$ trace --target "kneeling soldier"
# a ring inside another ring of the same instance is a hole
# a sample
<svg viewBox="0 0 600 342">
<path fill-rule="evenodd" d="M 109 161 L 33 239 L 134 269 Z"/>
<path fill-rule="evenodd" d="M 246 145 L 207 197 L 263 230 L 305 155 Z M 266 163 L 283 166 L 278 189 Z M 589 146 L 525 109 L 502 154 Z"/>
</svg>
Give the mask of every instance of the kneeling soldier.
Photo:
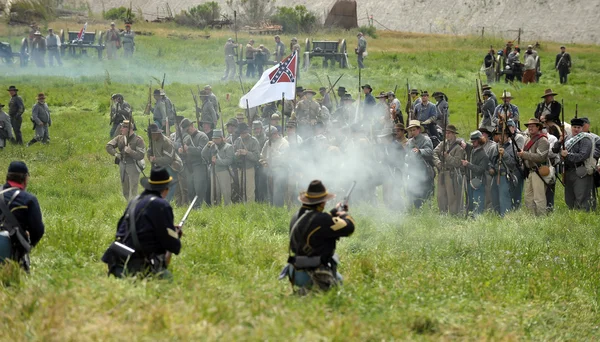
<svg viewBox="0 0 600 342">
<path fill-rule="evenodd" d="M 335 254 L 336 242 L 341 237 L 349 236 L 355 231 L 355 225 L 353 220 L 347 212 L 348 208 L 340 203 L 329 213 L 323 213 L 326 202 L 336 196 L 329 193 L 321 181 L 315 180 L 310 183 L 306 192 L 302 192 L 298 198 L 303 205 L 293 217 L 290 223 L 290 254 L 287 265 L 280 275 L 280 280 L 287 275 L 293 286 L 299 286 L 304 292 L 315 284 L 322 290 L 327 290 L 341 282 L 342 278 L 337 271 L 337 258 Z"/>
<path fill-rule="evenodd" d="M 165 168 L 152 168 L 150 178 L 142 178 L 141 183 L 145 190 L 141 195 L 130 201 L 123 215 L 119 220 L 116 235 L 116 240 L 107 250 L 102 257 L 102 261 L 108 264 L 108 273 L 118 278 L 125 276 L 138 274 L 142 276 L 156 275 L 162 278 L 170 278 L 171 274 L 167 269 L 166 253 L 179 254 L 181 247 L 180 236 L 182 231 L 173 224 L 173 212 L 169 203 L 164 199 L 169 191 L 169 185 L 173 179 Z"/>
</svg>

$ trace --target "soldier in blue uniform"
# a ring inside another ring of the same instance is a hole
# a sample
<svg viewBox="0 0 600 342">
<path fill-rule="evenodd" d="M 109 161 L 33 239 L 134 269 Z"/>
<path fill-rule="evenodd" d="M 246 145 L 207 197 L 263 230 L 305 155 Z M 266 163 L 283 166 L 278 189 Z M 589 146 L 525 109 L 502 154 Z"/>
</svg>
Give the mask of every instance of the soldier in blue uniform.
<svg viewBox="0 0 600 342">
<path fill-rule="evenodd" d="M 120 278 L 124 276 L 133 275 L 149 276 L 155 275 L 161 278 L 172 278 L 168 269 L 168 253 L 179 254 L 181 247 L 180 239 L 181 231 L 179 227 L 174 226 L 172 209 L 169 203 L 164 199 L 169 191 L 169 185 L 173 179 L 165 168 L 156 167 L 151 170 L 150 178 L 142 178 L 141 183 L 145 190 L 141 195 L 130 201 L 123 215 L 118 222 L 116 240 L 107 250 L 101 260 L 108 264 L 108 273 Z"/>
<path fill-rule="evenodd" d="M 45 231 L 40 207 L 37 198 L 26 191 L 29 179 L 29 172 L 25 163 L 21 161 L 12 161 L 9 166 L 5 184 L 2 189 L 2 199 L 0 215 L 0 263 L 8 259 L 16 261 L 27 272 L 29 272 L 30 263 L 29 258 L 29 253 L 32 247 L 36 246 L 43 236 Z"/>
<path fill-rule="evenodd" d="M 332 199 L 336 196 L 329 193 L 321 181 L 315 180 L 310 183 L 306 192 L 302 192 L 298 198 L 302 205 L 300 209 L 293 217 L 290 223 L 290 243 L 288 264 L 281 274 L 280 280 L 287 275 L 293 286 L 299 286 L 304 292 L 315 284 L 322 290 L 327 290 L 341 282 L 342 278 L 337 271 L 337 257 L 335 253 L 336 244 L 340 237 L 350 236 L 355 230 L 354 220 L 347 212 L 348 208 L 340 203 L 329 213 L 323 212 L 326 202 Z"/>
</svg>

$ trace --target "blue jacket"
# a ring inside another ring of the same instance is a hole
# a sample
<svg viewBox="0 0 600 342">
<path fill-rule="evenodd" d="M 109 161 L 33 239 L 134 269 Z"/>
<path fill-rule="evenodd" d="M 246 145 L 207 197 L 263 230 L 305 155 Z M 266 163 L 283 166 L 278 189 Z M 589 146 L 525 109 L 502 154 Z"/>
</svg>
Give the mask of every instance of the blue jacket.
<svg viewBox="0 0 600 342">
<path fill-rule="evenodd" d="M 20 190 L 20 192 L 14 200 L 10 204 L 8 203 L 16 190 L 12 190 L 4 193 L 4 200 L 19 223 L 21 228 L 29 233 L 30 241 L 31 246 L 35 246 L 41 239 L 45 231 L 44 223 L 43 225 L 41 210 L 37 198 L 24 190 Z M 7 183 L 3 185 L 3 189 L 7 189 L 12 186 Z"/>
</svg>

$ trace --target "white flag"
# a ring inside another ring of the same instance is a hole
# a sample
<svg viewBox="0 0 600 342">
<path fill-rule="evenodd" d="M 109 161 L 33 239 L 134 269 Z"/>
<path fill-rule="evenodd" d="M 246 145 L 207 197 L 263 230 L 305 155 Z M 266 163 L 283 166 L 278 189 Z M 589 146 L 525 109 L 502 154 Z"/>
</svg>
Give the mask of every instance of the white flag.
<svg viewBox="0 0 600 342">
<path fill-rule="evenodd" d="M 260 79 L 249 92 L 240 98 L 239 107 L 245 109 L 247 99 L 249 108 L 253 108 L 263 104 L 269 103 L 274 101 L 281 100 L 283 93 L 286 99 L 291 100 L 295 100 L 296 74 L 298 62 L 297 52 L 295 51 L 276 65 L 266 70 L 262 75 Z"/>
</svg>

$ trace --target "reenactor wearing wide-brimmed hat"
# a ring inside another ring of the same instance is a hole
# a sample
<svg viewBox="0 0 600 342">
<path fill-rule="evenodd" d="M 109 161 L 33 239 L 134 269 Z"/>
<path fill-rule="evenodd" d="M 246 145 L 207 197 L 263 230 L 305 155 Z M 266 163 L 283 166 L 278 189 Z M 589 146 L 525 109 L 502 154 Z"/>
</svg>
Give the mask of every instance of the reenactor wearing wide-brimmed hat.
<svg viewBox="0 0 600 342">
<path fill-rule="evenodd" d="M 8 140 L 13 140 L 14 138 L 11 123 L 11 118 L 3 111 L 4 104 L 0 103 L 0 149 L 3 149 L 5 147 Z"/>
<path fill-rule="evenodd" d="M 235 78 L 236 72 L 236 62 L 235 58 L 237 54 L 237 45 L 232 38 L 228 38 L 227 42 L 226 42 L 224 47 L 225 59 L 226 68 L 224 76 L 223 75 L 222 80 L 230 79 L 231 80 Z"/>
<path fill-rule="evenodd" d="M 31 59 L 35 62 L 37 67 L 45 67 L 44 57 L 46 52 L 46 41 L 40 32 L 41 31 L 36 31 L 33 38 L 31 48 Z"/>
<path fill-rule="evenodd" d="M 445 143 L 441 143 L 433 150 L 433 162 L 439 173 L 437 185 L 438 185 L 437 199 L 440 212 L 455 215 L 459 214 L 462 210 L 464 201 L 462 196 L 463 192 L 463 182 L 462 165 L 461 161 L 465 159 L 465 153 L 461 146 L 461 141 L 457 139 L 459 133 L 457 129 L 454 125 L 447 125 L 446 132 L 446 139 Z"/>
<path fill-rule="evenodd" d="M 554 135 L 559 139 L 562 134 L 561 127 L 562 123 L 560 118 L 562 106 L 561 103 L 555 100 L 555 96 L 559 95 L 551 90 L 553 89 L 546 89 L 541 97 L 544 100 L 538 104 L 534 113 L 535 118 L 541 121 L 548 129 L 550 134 Z M 570 133 L 569 131 L 564 133 Z"/>
<path fill-rule="evenodd" d="M 413 103 L 412 102 L 413 107 L 420 103 L 421 103 L 421 96 L 420 98 L 418 89 L 411 89 L 410 94 L 411 99 Z M 416 119 L 413 117 L 411 118 L 407 118 L 407 120 L 411 120 Z"/>
<path fill-rule="evenodd" d="M 120 177 L 122 188 L 122 193 L 126 200 L 130 200 L 138 195 L 138 184 L 139 176 L 145 166 L 144 157 L 146 150 L 143 138 L 135 134 L 131 122 L 127 120 L 120 122 L 120 134 L 115 137 L 107 143 L 106 150 L 111 156 L 115 156 L 115 163 L 119 165 Z"/>
<path fill-rule="evenodd" d="M 467 211 L 473 215 L 482 213 L 485 208 L 485 176 L 489 164 L 489 160 L 484 150 L 482 140 L 484 135 L 479 131 L 475 131 L 470 134 L 471 144 L 463 143 L 461 145 L 465 151 L 466 158 L 461 161 L 462 165 L 465 169 L 465 177 L 468 199 L 468 206 Z"/>
<path fill-rule="evenodd" d="M 110 96 L 113 103 L 111 107 L 110 122 L 112 125 L 110 132 L 110 136 L 111 138 L 118 134 L 117 130 L 123 121 L 131 121 L 132 113 L 132 109 L 130 105 L 125 101 L 122 94 L 117 93 Z M 133 126 L 132 130 L 136 128 Z"/>
<path fill-rule="evenodd" d="M 194 121 L 185 118 L 180 122 L 180 127 L 184 136 L 183 142 L 183 146 L 179 148 L 179 153 L 185 161 L 185 169 L 187 184 L 188 199 L 198 196 L 199 200 L 195 204 L 195 208 L 200 208 L 203 201 L 207 203 L 206 199 L 206 195 L 208 191 L 209 182 L 208 171 L 208 163 L 202 156 L 203 149 L 209 141 L 208 137 L 205 133 L 198 130 L 194 125 Z"/>
<path fill-rule="evenodd" d="M 145 190 L 137 197 L 130 201 L 118 223 L 116 233 L 115 240 L 102 256 L 102 261 L 108 265 L 108 274 L 120 278 L 127 276 L 154 276 L 169 280 L 172 276 L 168 269 L 169 253 L 179 254 L 181 247 L 180 237 L 181 233 L 180 227 L 174 225 L 173 209 L 166 198 L 170 190 L 173 179 L 166 169 L 158 167 L 153 167 L 149 178 L 144 177 L 140 182 Z"/>
<path fill-rule="evenodd" d="M 302 208 L 292 217 L 290 224 L 290 254 L 288 260 L 288 264 L 281 273 L 280 278 L 288 277 L 293 287 L 300 287 L 303 294 L 314 286 L 322 290 L 328 290 L 341 282 L 342 278 L 337 269 L 339 261 L 335 253 L 336 244 L 339 238 L 349 236 L 355 231 L 355 222 L 348 213 L 348 207 L 341 203 L 328 213 L 323 212 L 326 202 L 336 197 L 329 193 L 320 180 L 314 180 L 309 185 L 306 192 L 300 192 L 298 199 L 302 204 Z"/>
<path fill-rule="evenodd" d="M 510 132 L 494 131 L 494 141 L 497 145 L 497 151 L 494 163 L 495 175 L 492 180 L 496 185 L 494 188 L 495 196 L 499 199 L 496 208 L 499 214 L 503 216 L 508 212 L 515 208 L 518 204 L 514 203 L 514 190 L 519 187 L 519 182 L 521 170 L 518 169 L 520 161 L 516 155 L 517 149 L 513 148 L 513 144 L 509 136 Z M 515 125 L 511 119 L 506 125 Z M 520 201 L 520 190 L 518 190 L 519 194 Z"/>
<path fill-rule="evenodd" d="M 45 229 L 39 204 L 37 198 L 32 194 L 26 191 L 27 187 L 30 183 L 30 177 L 29 170 L 25 163 L 21 161 L 12 161 L 8 168 L 6 176 L 6 182 L 2 187 L 1 195 L 3 223 L 0 232 L 0 264 L 7 260 L 11 260 L 18 263 L 24 271 L 29 272 L 30 264 L 29 254 L 32 248 L 36 246 L 45 233 Z M 11 221 L 16 222 L 18 225 L 8 223 Z"/>
<path fill-rule="evenodd" d="M 257 139 L 250 134 L 250 129 L 246 123 L 240 123 L 238 126 L 237 132 L 239 136 L 234 142 L 233 146 L 234 150 L 234 161 L 238 174 L 240 190 L 242 196 L 241 201 L 250 203 L 255 201 L 255 169 L 260 158 L 260 144 Z"/>
<path fill-rule="evenodd" d="M 525 142 L 525 145 L 522 151 L 518 152 L 518 156 L 524 161 L 526 178 L 524 188 L 524 198 L 525 204 L 536 216 L 544 215 L 547 210 L 546 191 L 545 187 L 547 182 L 543 177 L 551 177 L 550 165 L 548 165 L 548 153 L 550 148 L 547 136 L 542 133 L 543 124 L 537 119 L 533 118 L 528 121 L 526 125 L 528 129 L 529 135 Z"/>
<path fill-rule="evenodd" d="M 14 132 L 15 143 L 21 145 L 23 144 L 21 129 L 22 121 L 22 116 L 25 110 L 23 99 L 18 95 L 18 89 L 14 86 L 10 86 L 7 90 L 11 97 L 10 101 L 8 105 L 8 114 L 10 118 L 12 127 Z"/>
<path fill-rule="evenodd" d="M 125 23 L 125 31 L 119 34 L 122 38 L 122 45 L 124 50 L 123 54 L 124 58 L 131 58 L 133 54 L 135 47 L 135 35 L 134 31 L 131 30 L 131 24 L 127 23 L 126 25 Z"/>
<path fill-rule="evenodd" d="M 213 139 L 207 143 L 202 152 L 202 157 L 206 160 L 210 162 L 210 173 L 212 205 L 220 205 L 222 200 L 226 206 L 232 203 L 232 191 L 233 171 L 230 169 L 234 161 L 234 151 L 233 146 L 225 141 L 222 130 L 216 128 L 213 132 Z"/>
<path fill-rule="evenodd" d="M 507 120 L 512 119 L 516 123 L 518 128 L 520 126 L 519 117 L 519 110 L 517 106 L 511 103 L 513 98 L 510 92 L 504 91 L 501 98 L 503 101 L 503 103 L 497 106 L 494 111 L 494 116 L 492 119 L 493 126 L 497 129 L 507 129 L 505 124 Z"/>
<path fill-rule="evenodd" d="M 37 142 L 41 142 L 45 144 L 49 143 L 49 127 L 52 123 L 50 112 L 51 113 L 45 100 L 46 98 L 44 93 L 39 93 L 37 97 L 37 102 L 32 108 L 32 115 L 31 120 L 33 121 L 35 134 L 33 139 L 26 145 L 29 146 Z"/>
<path fill-rule="evenodd" d="M 285 56 L 285 44 L 282 43 L 279 35 L 275 35 L 274 38 L 276 45 L 274 51 L 275 51 L 274 55 L 275 59 L 276 62 L 280 62 Z"/>
<path fill-rule="evenodd" d="M 179 181 L 178 176 L 179 172 L 183 171 L 183 163 L 181 159 L 177 154 L 174 145 L 172 141 L 164 135 L 162 130 L 155 124 L 151 124 L 148 129 L 152 140 L 152 144 L 148 143 L 150 147 L 147 151 L 147 155 L 151 165 L 165 168 L 173 178 L 170 186 L 170 190 L 166 198 L 166 200 L 170 202 L 173 198 Z"/>
<path fill-rule="evenodd" d="M 555 63 L 555 68 L 559 74 L 560 84 L 566 84 L 567 82 L 568 75 L 570 71 L 572 65 L 571 58 L 570 54 L 566 52 L 566 46 L 561 46 L 560 48 L 561 52 L 556 56 Z"/>
<path fill-rule="evenodd" d="M 201 113 L 202 113 L 201 117 L 201 121 L 206 122 L 211 122 L 215 128 L 218 119 L 217 112 L 210 98 L 211 98 L 210 92 L 205 89 L 205 90 L 200 91 L 200 97 L 202 101 Z"/>
<path fill-rule="evenodd" d="M 560 156 L 564 160 L 565 166 L 564 184 L 565 190 L 565 202 L 569 209 L 573 209 L 590 211 L 595 203 L 593 192 L 594 188 L 593 178 L 593 174 L 596 170 L 597 161 L 594 157 L 595 140 L 593 136 L 588 133 L 583 132 L 584 120 L 575 117 L 571 122 L 572 137 L 567 139 L 563 147 L 562 140 L 556 142 L 552 148 L 554 152 L 560 151 Z"/>
<path fill-rule="evenodd" d="M 160 89 L 155 89 L 153 92 L 153 96 L 155 100 L 155 106 L 151 110 L 153 114 L 153 120 L 156 125 L 161 129 L 166 126 L 166 121 L 168 117 L 166 105 L 164 98 L 165 94 L 164 90 Z"/>
<path fill-rule="evenodd" d="M 121 46 L 121 41 L 119 32 L 116 28 L 114 22 L 111 22 L 110 27 L 105 34 L 105 44 L 107 52 L 107 58 L 110 60 L 117 59 L 117 51 Z"/>
<path fill-rule="evenodd" d="M 435 173 L 432 166 L 433 162 L 433 144 L 430 138 L 422 133 L 423 129 L 419 120 L 411 120 L 407 129 L 411 138 L 409 140 L 407 146 L 407 154 L 406 158 L 407 164 L 413 166 L 407 170 L 411 185 L 407 190 L 411 201 L 416 208 L 420 208 L 427 199 L 433 194 L 434 186 L 434 179 Z"/>
<path fill-rule="evenodd" d="M 254 40 L 250 39 L 247 44 L 246 47 L 246 59 L 247 65 L 246 76 L 247 78 L 254 77 L 255 77 L 256 72 L 255 67 L 255 54 L 257 50 L 254 46 Z"/>
</svg>

